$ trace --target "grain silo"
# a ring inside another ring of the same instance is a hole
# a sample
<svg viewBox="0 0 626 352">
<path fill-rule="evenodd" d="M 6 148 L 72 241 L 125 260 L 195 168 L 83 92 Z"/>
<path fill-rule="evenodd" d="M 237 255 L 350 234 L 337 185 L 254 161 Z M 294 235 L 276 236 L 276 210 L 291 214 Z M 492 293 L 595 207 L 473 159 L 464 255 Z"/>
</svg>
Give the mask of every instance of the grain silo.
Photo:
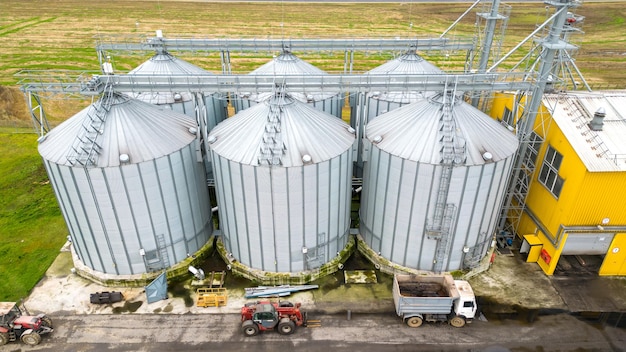
<svg viewBox="0 0 626 352">
<path fill-rule="evenodd" d="M 196 123 L 191 117 L 168 110 L 164 110 L 121 94 L 107 92 L 99 100 L 53 129 L 40 141 L 39 150 L 69 230 L 76 255 L 85 266 L 96 272 L 121 276 L 147 273 L 171 267 L 195 253 L 208 241 L 212 231 L 210 208 L 202 160 L 197 155 Z"/>
<path fill-rule="evenodd" d="M 374 91 L 367 93 L 352 94 L 350 99 L 351 113 L 350 125 L 357 130 L 357 135 L 359 139 L 363 138 L 365 125 L 366 127 L 368 122 L 380 115 L 406 105 L 419 101 L 423 99 L 433 92 L 400 90 L 402 91 Z M 373 69 L 367 72 L 370 75 L 388 75 L 392 81 L 395 74 L 402 79 L 405 75 L 426 74 L 439 74 L 444 73 L 439 68 L 425 60 L 413 49 L 406 52 L 399 57 Z M 363 156 L 362 143 L 359 143 L 355 171 L 355 176 L 362 177 L 362 160 Z"/>
<path fill-rule="evenodd" d="M 388 112 L 405 105 L 416 102 L 424 98 L 430 92 L 418 91 L 373 91 L 365 95 L 365 102 L 364 115 L 361 119 L 363 127 L 369 121 L 382 114 Z M 403 75 L 426 74 L 441 74 L 444 72 L 424 59 L 413 50 L 410 50 L 399 57 L 373 69 L 367 72 L 367 74 L 376 75 L 381 74 L 393 76 L 398 74 L 401 78 Z M 355 96 L 352 96 L 351 109 L 352 116 L 356 116 L 356 108 L 358 104 Z M 352 124 L 353 128 L 356 125 Z"/>
<path fill-rule="evenodd" d="M 134 92 L 129 94 L 136 99 L 191 116 L 196 120 L 199 130 L 203 149 L 208 149 L 205 142 L 209 131 L 222 121 L 228 117 L 226 98 L 222 94 L 207 92 L 194 94 L 184 91 L 179 92 L 154 90 L 149 92 Z M 159 47 L 156 54 L 147 61 L 130 71 L 127 75 L 160 75 L 177 76 L 200 75 L 213 75 L 213 74 L 197 66 L 173 56 L 164 49 Z M 209 159 L 205 160 L 207 178 L 212 180 L 211 165 Z"/>
<path fill-rule="evenodd" d="M 300 59 L 289 51 L 288 49 L 284 49 L 281 54 L 269 62 L 249 73 L 252 75 L 265 75 L 276 76 L 277 84 L 281 84 L 280 77 L 283 76 L 295 75 L 314 76 L 327 75 L 326 72 Z M 325 92 L 321 91 L 301 92 L 296 92 L 290 91 L 290 95 L 295 99 L 313 106 L 319 110 L 341 118 L 342 110 L 344 103 L 344 96 L 339 92 Z M 233 101 L 233 105 L 236 113 L 258 103 L 270 97 L 273 93 L 240 93 Z"/>
<path fill-rule="evenodd" d="M 219 208 L 219 216 L 224 244 L 235 259 L 248 267 L 266 272 L 294 273 L 319 267 L 336 256 L 345 246 L 349 236 L 352 163 L 352 149 L 355 139 L 354 130 L 343 121 L 303 103 L 284 92 L 278 92 L 262 102 L 240 112 L 217 126 L 209 136 Z"/>
<path fill-rule="evenodd" d="M 228 117 L 227 112 L 227 105 L 226 98 L 219 93 L 206 92 L 198 96 L 195 96 L 189 92 L 183 91 L 179 92 L 165 91 L 155 91 L 146 92 L 134 92 L 129 94 L 136 99 L 176 111 L 198 119 L 198 124 L 200 127 L 205 126 L 208 132 L 219 123 Z M 195 65 L 175 57 L 162 48 L 158 48 L 156 54 L 148 60 L 129 72 L 128 75 L 167 75 L 178 76 L 201 75 L 213 75 L 213 74 Z M 202 113 L 199 120 L 198 111 L 206 111 L 206 113 Z"/>
<path fill-rule="evenodd" d="M 366 126 L 365 164 L 360 214 L 360 233 L 371 250 L 387 260 L 408 268 L 437 272 L 463 269 L 464 261 L 469 254 L 485 257 L 496 225 L 518 143 L 516 137 L 496 121 L 451 93 L 434 95 L 416 103 L 410 104 L 379 116 Z"/>
</svg>

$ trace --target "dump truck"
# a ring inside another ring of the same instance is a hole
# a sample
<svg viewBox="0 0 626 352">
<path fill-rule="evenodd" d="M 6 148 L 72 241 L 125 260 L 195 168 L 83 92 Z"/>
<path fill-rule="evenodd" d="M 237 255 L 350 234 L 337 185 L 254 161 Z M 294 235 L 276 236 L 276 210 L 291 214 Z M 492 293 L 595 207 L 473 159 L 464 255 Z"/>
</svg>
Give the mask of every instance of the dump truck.
<svg viewBox="0 0 626 352">
<path fill-rule="evenodd" d="M 302 312 L 300 303 L 293 304 L 287 301 L 274 302 L 266 301 L 258 301 L 254 303 L 248 303 L 244 305 L 241 310 L 242 331 L 245 336 L 256 336 L 260 331 L 271 330 L 276 330 L 283 335 L 288 335 L 293 333 L 297 326 L 306 326 L 307 322 L 307 317 L 306 312 Z"/>
<path fill-rule="evenodd" d="M 41 336 L 53 332 L 52 321 L 46 314 L 40 314 L 32 317 L 25 308 L 20 309 L 18 305 L 13 302 L 0 302 L 0 346 L 6 344 L 11 341 L 21 340 L 25 344 L 33 346 L 39 344 L 41 340 Z"/>
<path fill-rule="evenodd" d="M 469 282 L 461 280 L 454 280 L 450 274 L 436 275 L 425 275 L 395 274 L 393 285 L 393 296 L 396 312 L 408 326 L 416 328 L 422 325 L 424 321 L 429 322 L 446 322 L 455 327 L 462 327 L 474 319 L 477 309 L 476 299 Z"/>
</svg>

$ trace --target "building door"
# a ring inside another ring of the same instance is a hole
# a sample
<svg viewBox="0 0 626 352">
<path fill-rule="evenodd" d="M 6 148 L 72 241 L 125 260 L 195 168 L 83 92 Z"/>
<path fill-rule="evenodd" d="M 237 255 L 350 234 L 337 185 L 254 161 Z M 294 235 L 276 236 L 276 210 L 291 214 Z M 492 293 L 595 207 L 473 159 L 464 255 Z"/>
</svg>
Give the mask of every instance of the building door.
<svg viewBox="0 0 626 352">
<path fill-rule="evenodd" d="M 599 276 L 622 276 L 626 275 L 626 233 L 620 233 L 615 235 L 607 252 L 599 272 Z"/>
<path fill-rule="evenodd" d="M 607 251 L 614 235 L 611 233 L 568 233 L 567 239 L 562 250 L 561 255 L 604 255 Z"/>
</svg>

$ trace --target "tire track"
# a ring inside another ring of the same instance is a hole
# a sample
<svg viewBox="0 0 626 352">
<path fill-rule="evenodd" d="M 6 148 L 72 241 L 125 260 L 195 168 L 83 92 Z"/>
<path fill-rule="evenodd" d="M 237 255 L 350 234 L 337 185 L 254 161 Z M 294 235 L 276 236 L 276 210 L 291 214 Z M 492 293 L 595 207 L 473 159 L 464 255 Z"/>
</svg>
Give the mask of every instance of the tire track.
<svg viewBox="0 0 626 352">
<path fill-rule="evenodd" d="M 42 23 L 46 23 L 54 21 L 57 17 L 53 17 L 42 19 L 39 17 L 34 17 L 17 22 L 4 26 L 0 27 L 0 37 L 6 36 L 10 34 L 16 33 L 24 29 L 32 27 L 38 25 Z"/>
</svg>

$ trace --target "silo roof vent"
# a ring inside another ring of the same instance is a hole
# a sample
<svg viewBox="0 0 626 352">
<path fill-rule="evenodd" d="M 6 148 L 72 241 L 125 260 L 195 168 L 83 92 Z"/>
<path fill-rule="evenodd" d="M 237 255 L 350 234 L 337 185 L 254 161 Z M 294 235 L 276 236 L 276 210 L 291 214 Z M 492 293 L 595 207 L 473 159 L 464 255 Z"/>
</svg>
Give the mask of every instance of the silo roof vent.
<svg viewBox="0 0 626 352">
<path fill-rule="evenodd" d="M 602 131 L 603 129 L 604 122 L 603 122 L 605 115 L 606 117 L 606 112 L 604 108 L 600 107 L 594 114 L 592 121 L 589 124 L 589 128 L 593 131 Z"/>
</svg>

